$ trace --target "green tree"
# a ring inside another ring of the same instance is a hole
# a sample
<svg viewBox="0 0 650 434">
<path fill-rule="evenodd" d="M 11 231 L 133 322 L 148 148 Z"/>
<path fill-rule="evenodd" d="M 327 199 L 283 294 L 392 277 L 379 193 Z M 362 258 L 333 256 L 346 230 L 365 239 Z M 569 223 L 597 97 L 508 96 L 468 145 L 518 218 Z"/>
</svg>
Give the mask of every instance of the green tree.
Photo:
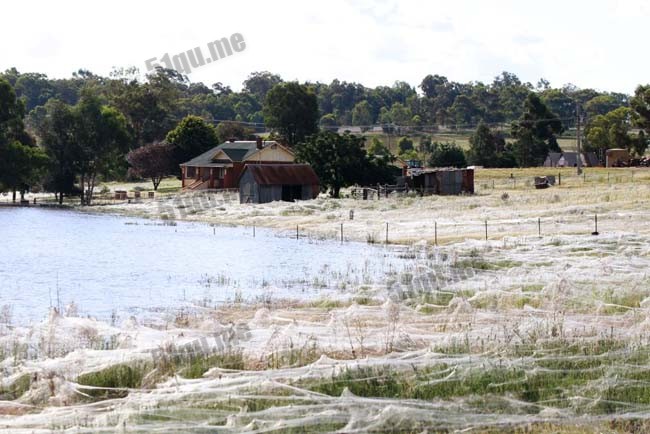
<svg viewBox="0 0 650 434">
<path fill-rule="evenodd" d="M 634 97 L 631 99 L 630 104 L 634 112 L 634 119 L 635 125 L 643 129 L 646 134 L 650 134 L 650 84 L 648 85 L 641 85 L 636 88 Z"/>
<path fill-rule="evenodd" d="M 296 145 L 296 156 L 299 161 L 309 163 L 320 178 L 321 186 L 330 190 L 330 194 L 335 198 L 339 197 L 341 188 L 364 181 L 364 173 L 370 164 L 364 147 L 364 138 L 346 133 L 342 135 L 334 132 L 324 131 L 306 138 L 308 139 Z"/>
<path fill-rule="evenodd" d="M 166 141 L 174 147 L 174 160 L 176 167 L 180 164 L 193 158 L 220 144 L 215 127 L 205 122 L 202 118 L 195 116 L 187 116 L 172 130 L 167 134 Z"/>
<path fill-rule="evenodd" d="M 74 128 L 75 132 L 74 140 L 78 148 L 78 167 L 81 189 L 81 204 L 86 205 L 91 205 L 95 186 L 99 174 L 109 175 L 116 165 L 121 163 L 132 139 L 128 131 L 127 122 L 123 114 L 113 107 L 102 105 L 100 99 L 91 92 L 84 91 L 80 100 L 74 109 L 76 124 Z"/>
<path fill-rule="evenodd" d="M 503 113 L 505 119 L 510 120 L 516 119 L 521 113 L 527 99 L 532 90 L 532 86 L 528 83 L 522 83 L 515 74 L 503 71 L 499 76 L 495 77 L 491 87 L 497 93 L 500 109 Z"/>
<path fill-rule="evenodd" d="M 352 110 L 352 125 L 370 126 L 374 121 L 371 107 L 367 100 L 363 100 L 355 105 Z"/>
<path fill-rule="evenodd" d="M 575 123 L 576 104 L 573 98 L 561 89 L 547 89 L 540 94 L 542 101 L 549 109 L 553 113 L 562 119 L 563 125 L 567 128 Z"/>
<path fill-rule="evenodd" d="M 329 113 L 327 114 L 322 116 L 319 122 L 320 126 L 324 128 L 329 128 L 336 127 L 338 124 L 335 114 Z"/>
<path fill-rule="evenodd" d="M 170 107 L 165 107 L 163 100 L 165 92 L 160 89 L 156 89 L 149 83 L 140 84 L 136 79 L 128 80 L 122 77 L 111 81 L 108 101 L 113 106 L 119 109 L 125 116 L 131 129 L 134 143 L 130 148 L 135 148 L 151 142 L 162 140 L 173 125 L 173 119 Z"/>
<path fill-rule="evenodd" d="M 291 146 L 305 140 L 306 137 L 315 133 L 318 127 L 319 113 L 316 95 L 311 89 L 296 82 L 287 82 L 276 85 L 267 93 L 263 109 L 264 119 L 267 126 L 276 130 L 285 138 Z"/>
<path fill-rule="evenodd" d="M 474 101 L 469 97 L 465 95 L 459 95 L 454 101 L 454 102 L 450 108 L 450 112 L 454 117 L 455 123 L 462 128 L 463 125 L 470 124 L 474 122 L 480 115 L 480 112 Z"/>
<path fill-rule="evenodd" d="M 433 143 L 433 149 L 428 162 L 431 167 L 455 167 L 460 168 L 468 166 L 464 151 L 454 143 Z"/>
<path fill-rule="evenodd" d="M 72 108 L 63 102 L 55 99 L 50 99 L 44 107 L 45 117 L 35 126 L 43 146 L 50 160 L 49 176 L 45 186 L 47 190 L 54 192 L 60 204 L 63 203 L 64 196 L 73 194 L 76 174 L 76 163 L 79 158 L 80 149 L 75 140 L 75 132 L 76 118 Z"/>
<path fill-rule="evenodd" d="M 612 148 L 623 148 L 642 157 L 645 152 L 647 145 L 644 135 L 640 137 L 633 137 L 630 132 L 633 113 L 632 109 L 625 107 L 620 107 L 604 115 L 599 115 L 591 119 L 585 130 L 587 142 L 584 148 L 588 151 L 595 151 L 602 155 L 605 150 Z"/>
<path fill-rule="evenodd" d="M 516 160 L 520 167 L 525 167 L 536 166 L 542 164 L 546 157 L 549 151 L 560 152 L 560 149 L 557 143 L 556 134 L 562 133 L 563 129 L 561 120 L 543 103 L 538 95 L 530 93 L 524 103 L 523 112 L 519 120 L 512 125 L 512 134 L 516 139 L 513 148 Z"/>
<path fill-rule="evenodd" d="M 47 162 L 47 156 L 43 150 L 35 146 L 30 136 L 25 132 L 23 120 L 25 111 L 22 101 L 17 98 L 14 90 L 7 80 L 0 79 L 0 188 L 12 191 L 14 202 L 16 198 L 16 192 L 20 191 L 22 199 L 26 190 L 43 176 Z"/>
<path fill-rule="evenodd" d="M 254 130 L 251 128 L 240 122 L 225 121 L 219 123 L 216 128 L 216 133 L 219 143 L 223 143 L 227 141 L 232 139 L 239 140 L 243 140 L 251 138 L 254 134 Z"/>
<path fill-rule="evenodd" d="M 47 77 L 45 74 L 35 73 L 26 73 L 19 76 L 14 87 L 18 97 L 24 99 L 26 110 L 27 113 L 37 106 L 44 105 L 48 100 L 54 96 L 54 90 L 52 82 Z"/>
<path fill-rule="evenodd" d="M 400 126 L 404 126 L 409 125 L 411 120 L 413 116 L 410 109 L 399 102 L 395 102 L 391 107 L 389 112 L 390 120 L 395 124 Z"/>
<path fill-rule="evenodd" d="M 254 95 L 260 103 L 263 102 L 268 92 L 276 85 L 283 81 L 279 75 L 273 74 L 267 71 L 260 72 L 252 72 L 243 83 L 244 92 Z"/>
<path fill-rule="evenodd" d="M 591 99 L 585 103 L 584 107 L 585 113 L 591 118 L 600 115 L 604 115 L 622 106 L 621 101 L 612 95 L 600 95 Z"/>
<path fill-rule="evenodd" d="M 399 139 L 398 144 L 399 154 L 401 155 L 414 150 L 413 140 L 408 137 L 404 136 Z"/>
<path fill-rule="evenodd" d="M 22 145 L 19 141 L 13 141 L 0 148 L 0 184 L 13 193 L 13 200 L 15 203 L 16 197 L 16 191 L 20 191 L 21 201 L 24 200 L 24 194 L 30 187 L 38 182 L 44 177 L 48 162 L 48 158 L 44 150 L 35 146 Z"/>
<path fill-rule="evenodd" d="M 468 158 L 471 164 L 487 167 L 496 167 L 499 159 L 499 154 L 503 152 L 505 148 L 505 141 L 502 135 L 492 131 L 487 125 L 481 122 L 478 126 L 476 131 L 469 139 L 470 145 L 470 149 L 468 153 Z"/>
<path fill-rule="evenodd" d="M 390 151 L 379 138 L 373 137 L 369 146 L 368 147 L 367 151 L 369 155 L 374 156 L 388 157 L 392 156 Z"/>
<path fill-rule="evenodd" d="M 0 79 L 0 146 L 17 140 L 26 144 L 30 141 L 25 132 L 23 119 L 25 114 L 24 104 L 17 98 L 14 90 L 7 80 Z"/>
</svg>

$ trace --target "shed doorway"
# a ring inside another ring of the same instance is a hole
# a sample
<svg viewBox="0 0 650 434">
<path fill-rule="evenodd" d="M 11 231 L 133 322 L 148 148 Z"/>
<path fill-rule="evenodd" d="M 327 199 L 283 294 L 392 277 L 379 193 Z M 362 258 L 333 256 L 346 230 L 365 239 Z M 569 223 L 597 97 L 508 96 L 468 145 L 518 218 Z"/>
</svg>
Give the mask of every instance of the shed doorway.
<svg viewBox="0 0 650 434">
<path fill-rule="evenodd" d="M 291 202 L 302 199 L 302 185 L 282 185 L 282 201 Z"/>
</svg>

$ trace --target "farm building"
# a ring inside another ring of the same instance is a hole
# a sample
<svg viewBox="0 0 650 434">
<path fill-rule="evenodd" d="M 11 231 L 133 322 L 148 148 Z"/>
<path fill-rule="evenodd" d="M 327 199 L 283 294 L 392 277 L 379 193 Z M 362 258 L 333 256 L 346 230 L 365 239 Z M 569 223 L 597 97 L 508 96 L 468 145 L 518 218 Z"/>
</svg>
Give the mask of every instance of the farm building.
<svg viewBox="0 0 650 434">
<path fill-rule="evenodd" d="M 618 167 L 627 166 L 629 162 L 630 158 L 630 153 L 625 149 L 614 148 L 606 150 L 606 167 Z"/>
<path fill-rule="evenodd" d="M 474 169 L 424 169 L 422 170 L 411 170 L 407 182 L 410 188 L 420 191 L 424 194 L 451 195 L 458 195 L 463 193 L 470 194 L 474 193 Z"/>
<path fill-rule="evenodd" d="M 309 164 L 247 164 L 244 169 L 239 180 L 240 203 L 266 203 L 274 201 L 283 201 L 306 200 L 317 198 L 319 192 L 319 178 Z"/>
<path fill-rule="evenodd" d="M 581 166 L 584 167 L 596 167 L 600 165 L 600 163 L 595 153 L 590 152 L 579 154 L 576 152 L 561 152 L 563 153 L 550 152 L 543 164 L 544 167 L 577 167 L 578 163 L 578 158 L 580 158 Z"/>
<path fill-rule="evenodd" d="M 284 164 L 293 163 L 295 159 L 293 152 L 275 141 L 263 141 L 259 138 L 255 141 L 232 141 L 224 143 L 180 165 L 182 173 L 182 186 L 184 190 L 225 189 L 238 188 L 238 180 L 246 164 Z"/>
<path fill-rule="evenodd" d="M 558 167 L 558 163 L 562 155 L 562 153 L 554 152 L 549 152 L 543 164 L 544 167 Z"/>
</svg>

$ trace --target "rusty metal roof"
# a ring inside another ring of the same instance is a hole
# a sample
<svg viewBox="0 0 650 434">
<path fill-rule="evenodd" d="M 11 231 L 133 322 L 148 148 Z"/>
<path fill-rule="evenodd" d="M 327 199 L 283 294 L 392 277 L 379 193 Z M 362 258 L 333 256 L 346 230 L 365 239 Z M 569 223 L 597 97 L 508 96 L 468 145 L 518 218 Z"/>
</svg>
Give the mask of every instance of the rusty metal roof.
<svg viewBox="0 0 650 434">
<path fill-rule="evenodd" d="M 318 177 L 310 165 L 306 164 L 247 164 L 242 174 L 243 175 L 247 170 L 250 171 L 256 183 L 260 185 L 307 185 L 305 184 L 316 185 L 320 183 Z"/>
</svg>

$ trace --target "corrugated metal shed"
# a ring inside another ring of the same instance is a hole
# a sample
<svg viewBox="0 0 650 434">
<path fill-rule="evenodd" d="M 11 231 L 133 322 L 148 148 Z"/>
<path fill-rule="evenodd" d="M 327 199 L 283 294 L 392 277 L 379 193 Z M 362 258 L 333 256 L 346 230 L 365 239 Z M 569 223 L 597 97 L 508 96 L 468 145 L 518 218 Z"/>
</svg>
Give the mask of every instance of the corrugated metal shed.
<svg viewBox="0 0 650 434">
<path fill-rule="evenodd" d="M 458 195 L 463 193 L 474 194 L 474 169 L 426 169 L 418 172 L 412 172 L 409 182 L 410 187 L 425 194 L 452 195 Z"/>
<path fill-rule="evenodd" d="M 266 203 L 274 201 L 283 201 L 306 200 L 315 198 L 319 192 L 319 180 L 316 174 L 308 164 L 268 164 L 262 165 L 248 164 L 245 168 L 239 180 L 240 198 L 240 203 Z"/>
<path fill-rule="evenodd" d="M 250 171 L 256 183 L 262 185 L 281 185 L 285 184 L 290 185 L 315 184 L 319 184 L 318 177 L 310 165 L 306 164 L 276 164 L 262 165 L 248 164 L 245 169 Z"/>
</svg>

